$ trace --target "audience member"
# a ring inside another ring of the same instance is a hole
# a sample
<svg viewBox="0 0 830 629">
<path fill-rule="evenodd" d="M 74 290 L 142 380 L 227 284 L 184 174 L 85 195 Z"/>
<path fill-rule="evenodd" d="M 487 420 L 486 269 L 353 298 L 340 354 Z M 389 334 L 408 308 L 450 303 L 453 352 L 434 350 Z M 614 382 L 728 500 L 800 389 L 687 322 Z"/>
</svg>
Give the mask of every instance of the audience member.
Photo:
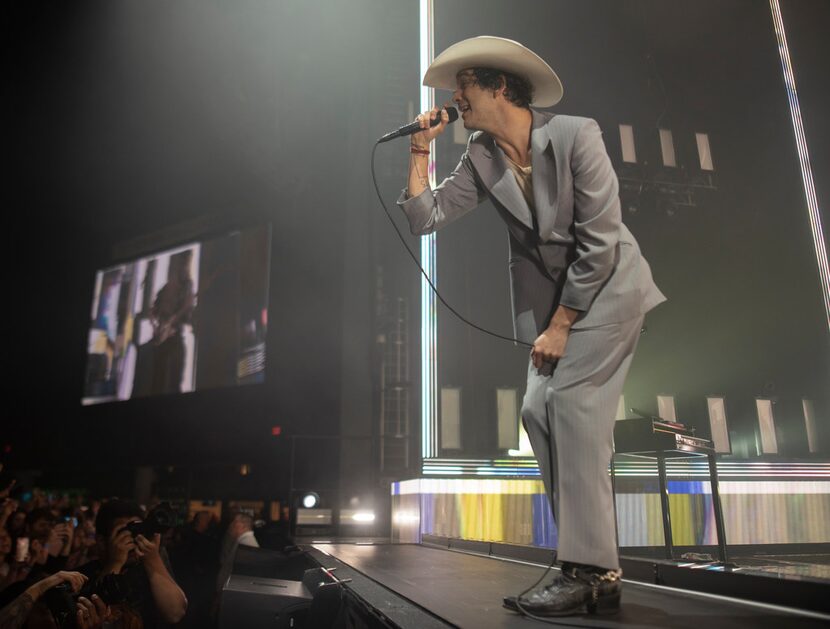
<svg viewBox="0 0 830 629">
<path fill-rule="evenodd" d="M 219 574 L 217 580 L 217 588 L 220 592 L 232 572 L 233 562 L 237 547 L 241 545 L 253 547 L 260 547 L 253 531 L 253 517 L 248 514 L 240 512 L 235 514 L 231 520 L 222 543 Z"/>
<path fill-rule="evenodd" d="M 112 500 L 102 505 L 96 519 L 96 532 L 100 559 L 88 563 L 79 569 L 97 584 L 103 584 L 109 575 L 116 575 L 117 588 L 124 599 L 122 603 L 140 615 L 145 629 L 178 622 L 185 616 L 187 601 L 184 593 L 172 577 L 166 552 L 161 546 L 161 535 L 156 533 L 151 541 L 139 533 L 136 537 L 125 527 L 132 522 L 141 522 L 144 513 L 137 504 L 128 501 Z"/>
<path fill-rule="evenodd" d="M 77 572 L 65 572 L 61 571 L 33 583 L 0 610 L 0 629 L 17 629 L 26 625 L 37 627 L 55 627 L 51 611 L 43 605 L 37 605 L 49 590 L 64 583 L 68 584 L 72 592 L 78 594 L 88 578 Z M 110 610 L 98 596 L 90 600 L 84 597 L 79 597 L 74 609 L 75 615 L 74 621 L 79 629 L 100 629 L 103 623 L 111 619 Z"/>
<path fill-rule="evenodd" d="M 239 545 L 258 547 L 253 518 L 245 513 L 234 513 L 224 536 L 220 535 L 217 519 L 207 510 L 195 512 L 191 522 L 163 535 L 141 535 L 124 528 L 127 524 L 144 520 L 144 511 L 137 504 L 121 500 L 83 500 L 78 496 L 19 487 L 12 482 L 0 490 L 0 629 L 24 626 L 28 629 L 63 627 L 52 615 L 56 597 L 63 602 L 63 613 L 77 614 L 69 623 L 82 629 L 147 629 L 175 624 L 183 629 L 191 629 L 214 626 L 212 615 L 218 601 L 216 583 L 221 587 L 232 571 L 234 556 Z M 168 549 L 180 581 L 175 581 L 167 554 Z M 49 590 L 63 582 L 71 591 Z"/>
<path fill-rule="evenodd" d="M 229 526 L 228 532 L 231 538 L 236 540 L 236 544 L 254 547 L 259 547 L 259 544 L 254 534 L 254 520 L 252 516 L 246 513 L 237 513 L 233 518 Z"/>
</svg>

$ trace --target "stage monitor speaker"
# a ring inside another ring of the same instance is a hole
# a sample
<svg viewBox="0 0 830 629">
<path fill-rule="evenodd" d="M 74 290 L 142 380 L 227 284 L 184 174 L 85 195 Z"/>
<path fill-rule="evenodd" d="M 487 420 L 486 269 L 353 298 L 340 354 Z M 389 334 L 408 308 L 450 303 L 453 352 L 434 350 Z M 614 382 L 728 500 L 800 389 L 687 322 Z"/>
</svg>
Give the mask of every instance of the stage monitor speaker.
<svg viewBox="0 0 830 629">
<path fill-rule="evenodd" d="M 248 629 L 269 629 L 307 626 L 305 622 L 312 602 L 312 595 L 302 582 L 238 575 L 232 575 L 222 590 L 219 617 L 219 629 L 237 629 L 241 627 Z"/>
<path fill-rule="evenodd" d="M 233 563 L 232 574 L 256 577 L 275 578 L 287 580 L 300 580 L 307 569 L 313 567 L 313 563 L 301 550 L 290 553 L 263 548 L 238 545 L 235 552 Z"/>
</svg>

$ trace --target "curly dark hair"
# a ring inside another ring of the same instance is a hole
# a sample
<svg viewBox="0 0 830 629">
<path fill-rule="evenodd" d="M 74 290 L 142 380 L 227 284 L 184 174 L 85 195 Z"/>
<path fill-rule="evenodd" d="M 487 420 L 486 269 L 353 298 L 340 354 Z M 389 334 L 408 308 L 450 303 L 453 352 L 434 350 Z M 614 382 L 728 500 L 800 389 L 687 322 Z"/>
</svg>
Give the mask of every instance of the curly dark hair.
<svg viewBox="0 0 830 629">
<path fill-rule="evenodd" d="M 493 68 L 473 68 L 472 71 L 479 86 L 484 89 L 495 90 L 505 85 L 504 97 L 510 102 L 519 107 L 528 109 L 533 99 L 534 88 L 528 80 L 520 76 Z"/>
<path fill-rule="evenodd" d="M 144 512 L 140 506 L 135 502 L 116 499 L 112 499 L 101 505 L 95 521 L 96 533 L 102 539 L 107 540 L 113 532 L 114 523 L 116 519 L 128 517 L 133 518 L 144 518 Z"/>
</svg>

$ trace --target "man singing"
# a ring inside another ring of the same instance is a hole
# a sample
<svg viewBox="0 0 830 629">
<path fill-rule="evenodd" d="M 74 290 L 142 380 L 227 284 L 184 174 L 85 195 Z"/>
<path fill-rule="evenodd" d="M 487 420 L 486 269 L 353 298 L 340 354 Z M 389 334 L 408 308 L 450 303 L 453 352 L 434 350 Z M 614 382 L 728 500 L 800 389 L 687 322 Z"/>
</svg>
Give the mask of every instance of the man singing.
<svg viewBox="0 0 830 629">
<path fill-rule="evenodd" d="M 475 130 L 456 170 L 432 191 L 427 178 L 430 142 L 444 131 L 448 121 L 447 111 L 436 108 L 417 116 L 423 130 L 411 136 L 408 186 L 399 201 L 414 234 L 427 234 L 451 223 L 489 197 L 505 222 L 509 233 L 511 292 L 516 338 L 532 345 L 521 417 L 537 458 L 558 530 L 557 560 L 562 565 L 560 576 L 520 597 L 505 597 L 504 606 L 542 616 L 616 612 L 620 606 L 621 586 L 611 486 L 608 473 L 616 408 L 636 346 L 645 313 L 664 300 L 631 232 L 621 223 L 618 183 L 595 120 L 536 111 L 529 106 L 552 107 L 562 98 L 563 88 L 557 76 L 544 60 L 517 42 L 497 37 L 474 37 L 451 46 L 435 59 L 424 77 L 424 85 L 451 90 L 466 129 Z M 428 125 L 440 115 L 442 121 L 432 128 Z"/>
</svg>

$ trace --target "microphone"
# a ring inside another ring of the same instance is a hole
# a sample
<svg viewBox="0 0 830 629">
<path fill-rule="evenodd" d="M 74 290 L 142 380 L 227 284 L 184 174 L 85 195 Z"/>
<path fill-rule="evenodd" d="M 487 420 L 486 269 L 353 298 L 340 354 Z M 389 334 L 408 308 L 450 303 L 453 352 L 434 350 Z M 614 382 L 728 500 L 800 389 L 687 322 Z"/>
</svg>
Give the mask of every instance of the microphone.
<svg viewBox="0 0 830 629">
<path fill-rule="evenodd" d="M 398 129 L 383 136 L 379 139 L 377 143 L 384 143 L 399 137 L 404 137 L 418 132 L 422 130 L 419 122 L 416 121 L 409 124 L 402 126 Z M 451 106 L 443 108 L 447 111 L 449 119 L 447 123 L 452 123 L 458 119 L 458 113 L 456 108 Z M 430 121 L 431 128 L 441 123 L 441 117 L 437 116 L 435 119 Z"/>
</svg>

